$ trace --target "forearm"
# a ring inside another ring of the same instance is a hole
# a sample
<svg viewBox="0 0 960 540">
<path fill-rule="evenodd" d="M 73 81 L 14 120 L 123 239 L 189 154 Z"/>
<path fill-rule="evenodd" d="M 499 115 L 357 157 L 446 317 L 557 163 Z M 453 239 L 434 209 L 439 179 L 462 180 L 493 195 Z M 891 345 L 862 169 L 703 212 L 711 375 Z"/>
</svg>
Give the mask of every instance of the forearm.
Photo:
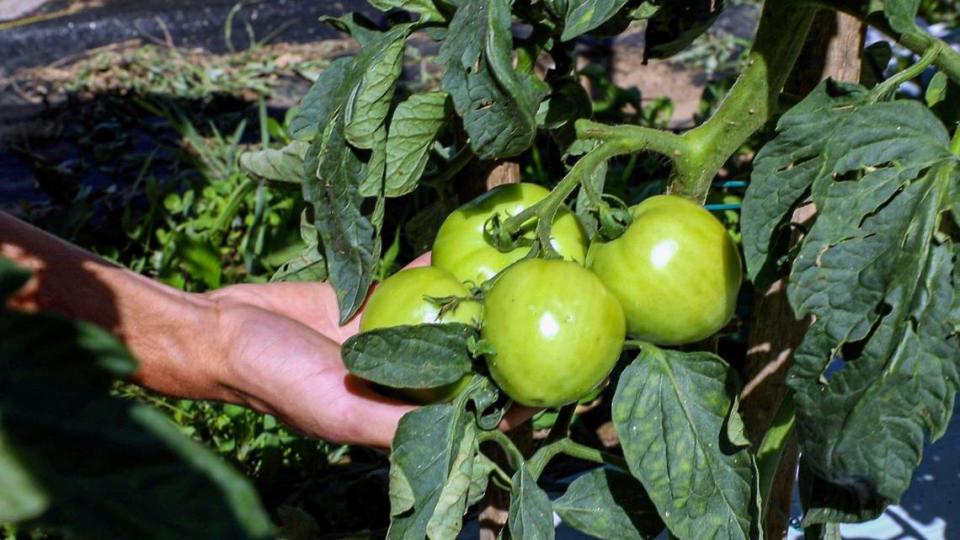
<svg viewBox="0 0 960 540">
<path fill-rule="evenodd" d="M 0 254 L 33 272 L 34 278 L 10 300 L 10 308 L 26 311 L 49 311 L 97 325 L 111 332 L 124 342 L 141 364 L 134 379 L 145 386 L 167 394 L 192 398 L 216 398 L 217 362 L 215 351 L 205 350 L 204 328 L 215 321 L 215 312 L 211 302 L 200 296 L 181 292 L 122 268 L 0 212 Z"/>
</svg>

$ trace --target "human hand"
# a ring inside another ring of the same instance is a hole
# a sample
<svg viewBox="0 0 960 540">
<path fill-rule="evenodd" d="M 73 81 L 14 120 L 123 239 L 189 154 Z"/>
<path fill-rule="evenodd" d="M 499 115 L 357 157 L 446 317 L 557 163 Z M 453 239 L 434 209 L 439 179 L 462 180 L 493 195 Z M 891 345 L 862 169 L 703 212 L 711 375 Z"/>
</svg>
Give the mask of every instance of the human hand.
<svg viewBox="0 0 960 540">
<path fill-rule="evenodd" d="M 349 374 L 340 358 L 340 344 L 359 331 L 359 314 L 343 326 L 339 326 L 335 293 L 327 283 L 303 282 L 287 282 L 257 285 L 240 285 L 224 288 L 205 295 L 216 305 L 217 334 L 223 344 L 222 365 L 216 378 L 226 394 L 225 398 L 276 416 L 289 425 L 307 434 L 333 441 L 387 448 L 390 444 L 400 418 L 416 406 L 379 395 L 368 383 Z M 529 419 L 537 410 L 513 406 L 502 424 L 502 429 L 510 429 Z M 411 263 L 408 267 L 429 265 L 430 260 L 428 252 Z"/>
<path fill-rule="evenodd" d="M 367 383 L 349 375 L 340 358 L 340 344 L 359 330 L 359 316 L 339 327 L 336 296 L 327 283 L 279 283 L 260 285 L 236 285 L 205 294 L 188 294 L 117 266 L 0 212 L 0 254 L 33 271 L 36 276 L 8 302 L 11 308 L 26 311 L 50 311 L 100 326 L 120 338 L 140 363 L 131 380 L 160 393 L 191 399 L 211 399 L 243 404 L 275 416 L 304 433 L 334 441 L 382 447 L 389 446 L 401 417 L 415 406 L 378 395 Z M 533 410 L 513 407 L 502 425 L 506 429 L 517 425 L 532 416 Z M 431 264 L 427 253 L 409 266 L 421 266 Z"/>
</svg>

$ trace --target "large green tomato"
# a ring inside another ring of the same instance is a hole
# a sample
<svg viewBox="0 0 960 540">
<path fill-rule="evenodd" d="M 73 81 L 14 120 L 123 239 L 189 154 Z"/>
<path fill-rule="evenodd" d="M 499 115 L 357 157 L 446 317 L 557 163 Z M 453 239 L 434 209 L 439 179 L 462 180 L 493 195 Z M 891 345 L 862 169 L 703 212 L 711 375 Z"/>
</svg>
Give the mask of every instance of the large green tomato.
<svg viewBox="0 0 960 540">
<path fill-rule="evenodd" d="M 663 195 L 650 198 L 631 208 L 633 222 L 620 238 L 607 242 L 597 240 L 591 245 L 587 264 L 619 300 L 626 314 L 628 334 L 661 345 L 680 345 L 705 339 L 720 330 L 730 319 L 734 310 L 742 277 L 740 258 L 733 240 L 722 223 L 700 205 L 681 197 Z"/>
<path fill-rule="evenodd" d="M 400 271 L 382 282 L 368 300 L 361 317 L 360 332 L 387 327 L 428 323 L 454 323 L 475 324 L 481 320 L 481 306 L 478 302 L 468 301 L 460 302 L 455 309 L 440 315 L 440 307 L 425 297 L 469 296 L 469 291 L 447 271 L 433 267 L 420 267 Z M 436 388 L 398 390 L 401 394 L 418 403 L 429 403 L 449 400 L 461 391 L 469 381 L 469 375 L 454 383 Z"/>
<path fill-rule="evenodd" d="M 433 245 L 432 264 L 449 271 L 460 280 L 478 285 L 492 277 L 511 264 L 523 258 L 530 251 L 525 246 L 503 253 L 486 239 L 484 225 L 496 213 L 503 219 L 515 215 L 546 197 L 550 191 L 538 185 L 527 183 L 500 185 L 489 191 L 451 213 L 442 224 Z M 559 209 L 551 230 L 551 246 L 566 259 L 584 263 L 588 245 L 588 239 L 575 215 L 564 206 Z M 534 219 L 524 225 L 523 232 L 532 238 L 536 224 Z"/>
<path fill-rule="evenodd" d="M 512 266 L 498 278 L 484 299 L 484 323 L 480 334 L 495 352 L 486 358 L 488 368 L 495 382 L 517 403 L 535 407 L 555 407 L 576 401 L 598 387 L 609 374 L 617 361 L 624 343 L 625 321 L 622 309 L 615 297 L 592 272 L 575 263 L 557 260 L 528 259 Z"/>
</svg>

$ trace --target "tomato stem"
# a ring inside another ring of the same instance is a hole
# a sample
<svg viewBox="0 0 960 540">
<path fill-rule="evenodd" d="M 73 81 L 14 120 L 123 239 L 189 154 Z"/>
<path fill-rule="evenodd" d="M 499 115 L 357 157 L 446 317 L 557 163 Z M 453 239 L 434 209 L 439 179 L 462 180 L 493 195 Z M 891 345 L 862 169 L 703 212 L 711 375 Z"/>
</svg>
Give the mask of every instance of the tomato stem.
<svg viewBox="0 0 960 540">
<path fill-rule="evenodd" d="M 952 141 L 951 146 L 951 150 L 954 155 L 960 157 L 960 125 L 955 127 L 955 132 Z"/>
<path fill-rule="evenodd" d="M 505 491 L 511 491 L 513 486 L 512 480 L 509 474 L 507 474 L 493 459 L 489 459 L 490 462 L 493 468 L 494 475 L 494 479 L 499 481 L 498 487 L 499 487 Z"/>
<path fill-rule="evenodd" d="M 577 120 L 576 127 L 578 138 L 603 140 L 605 144 L 595 150 L 609 146 L 616 149 L 616 154 L 633 154 L 643 151 L 655 151 L 671 159 L 674 166 L 668 191 L 704 203 L 711 183 L 720 169 L 745 141 L 779 111 L 779 96 L 803 46 L 817 8 L 808 6 L 799 8 L 784 0 L 768 0 L 764 5 L 754 44 L 746 60 L 746 67 L 719 106 L 714 115 L 701 125 L 681 135 L 664 130 L 630 125 L 610 126 L 586 120 Z"/>
<path fill-rule="evenodd" d="M 610 465 L 629 474 L 629 467 L 623 457 L 610 454 L 582 444 L 576 443 L 567 437 L 541 447 L 528 462 L 528 468 L 534 479 L 538 479 L 550 461 L 559 454 L 564 454 L 576 458 L 595 463 Z"/>
<path fill-rule="evenodd" d="M 533 218 L 537 219 L 536 233 L 537 237 L 535 248 L 542 250 L 545 258 L 561 258 L 550 243 L 550 231 L 557 212 L 564 202 L 587 175 L 607 160 L 615 156 L 630 153 L 631 148 L 627 140 L 618 139 L 605 142 L 581 157 L 566 175 L 545 198 L 504 221 L 501 226 L 501 235 L 514 236 L 526 222 Z"/>
<path fill-rule="evenodd" d="M 624 350 L 641 350 L 651 346 L 651 344 L 645 341 L 637 340 L 626 340 L 624 343 Z"/>
<path fill-rule="evenodd" d="M 888 79 L 877 85 L 871 92 L 871 100 L 873 103 L 890 99 L 900 87 L 903 84 L 921 75 L 935 60 L 939 56 L 943 49 L 941 45 L 934 43 L 930 47 L 921 57 L 916 63 L 895 74 Z"/>
<path fill-rule="evenodd" d="M 561 408 L 559 412 L 556 420 L 546 440 L 547 445 L 556 441 L 567 437 L 569 430 L 578 403 L 574 402 Z"/>
<path fill-rule="evenodd" d="M 669 131 L 633 125 L 616 125 L 612 126 L 588 120 L 582 119 L 576 122 L 575 127 L 578 138 L 583 139 L 596 139 L 604 141 L 613 141 L 618 140 L 629 147 L 630 153 L 651 150 L 672 158 L 683 154 L 688 151 L 688 144 L 681 136 Z"/>
<path fill-rule="evenodd" d="M 668 191 L 687 197 L 702 204 L 705 200 L 711 183 L 719 170 L 747 139 L 779 111 L 779 98 L 788 77 L 802 49 L 816 12 L 813 7 L 799 7 L 783 0 L 767 0 L 764 4 L 759 25 L 752 48 L 746 59 L 746 66 L 713 115 L 706 122 L 682 135 L 688 149 L 687 153 L 674 160 L 675 168 Z"/>
<path fill-rule="evenodd" d="M 479 442 L 492 441 L 497 443 L 504 451 L 507 457 L 510 467 L 515 470 L 524 462 L 524 456 L 509 437 L 501 431 L 494 429 L 494 430 L 482 432 L 479 436 Z"/>
</svg>

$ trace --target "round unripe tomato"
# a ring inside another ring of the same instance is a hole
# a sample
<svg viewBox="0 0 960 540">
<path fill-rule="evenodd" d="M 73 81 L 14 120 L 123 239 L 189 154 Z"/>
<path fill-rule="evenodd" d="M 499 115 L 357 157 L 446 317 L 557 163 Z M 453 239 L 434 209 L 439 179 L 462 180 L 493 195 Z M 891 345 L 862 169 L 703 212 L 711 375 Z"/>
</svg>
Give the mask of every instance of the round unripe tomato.
<svg viewBox="0 0 960 540">
<path fill-rule="evenodd" d="M 625 321 L 622 309 L 615 297 L 592 272 L 573 262 L 554 260 L 529 259 L 512 266 L 498 278 L 484 299 L 484 322 L 481 332 L 482 337 L 492 348 L 494 353 L 486 357 L 487 366 L 495 382 L 517 403 L 534 407 L 555 407 L 576 401 L 598 387 L 606 378 L 616 363 L 624 343 Z"/>
<path fill-rule="evenodd" d="M 486 221 L 496 214 L 503 220 L 518 213 L 543 199 L 549 194 L 549 190 L 538 185 L 529 183 L 518 183 L 498 186 L 457 209 L 446 218 L 437 234 L 433 247 L 432 264 L 449 271 L 461 281 L 479 285 L 513 263 L 523 258 L 530 250 L 526 247 L 519 247 L 508 252 L 502 252 L 487 240 L 484 229 Z M 551 246 L 565 259 L 584 264 L 588 245 L 588 239 L 575 215 L 563 205 L 557 212 L 551 231 Z M 533 238 L 537 220 L 532 219 L 522 227 L 522 233 Z"/>
<path fill-rule="evenodd" d="M 369 298 L 363 312 L 360 323 L 360 332 L 402 325 L 415 325 L 427 323 L 461 323 L 475 325 L 481 318 L 482 307 L 477 301 L 461 301 L 454 309 L 440 315 L 441 308 L 425 297 L 441 298 L 451 296 L 466 297 L 471 293 L 450 273 L 436 267 L 421 267 L 403 270 L 384 280 Z M 436 388 L 397 389 L 399 393 L 418 403 L 428 403 L 450 400 L 464 388 L 471 378 L 468 374 L 456 382 Z"/>
<path fill-rule="evenodd" d="M 661 345 L 680 345 L 705 339 L 720 330 L 730 319 L 733 314 L 742 277 L 741 262 L 735 244 L 723 224 L 700 205 L 681 197 L 662 195 L 650 198 L 631 208 L 633 222 L 619 238 L 606 242 L 598 239 L 591 245 L 587 264 L 620 301 L 626 315 L 628 334 Z"/>
</svg>

